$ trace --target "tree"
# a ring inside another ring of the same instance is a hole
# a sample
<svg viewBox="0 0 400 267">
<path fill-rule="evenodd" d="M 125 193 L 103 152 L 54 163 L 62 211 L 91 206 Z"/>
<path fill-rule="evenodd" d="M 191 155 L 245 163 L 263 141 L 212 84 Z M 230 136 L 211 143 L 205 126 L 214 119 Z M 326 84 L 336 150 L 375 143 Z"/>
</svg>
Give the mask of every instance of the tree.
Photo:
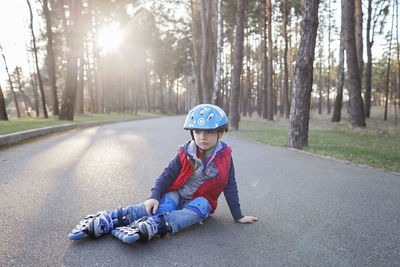
<svg viewBox="0 0 400 267">
<path fill-rule="evenodd" d="M 234 61 L 231 86 L 230 113 L 229 111 L 230 122 L 232 129 L 237 131 L 239 128 L 240 113 L 239 108 L 240 98 L 240 79 L 242 71 L 243 54 L 244 40 L 244 34 L 245 0 L 237 0 L 236 21 L 236 28 L 234 57 Z"/>
<path fill-rule="evenodd" d="M 29 78 L 30 76 L 30 82 L 33 93 L 34 108 L 36 115 L 36 117 L 39 117 L 40 115 L 39 101 L 38 92 L 36 84 L 36 75 L 34 72 L 30 72 Z M 32 68 L 30 69 L 34 69 L 34 68 L 31 63 L 32 56 L 33 56 L 27 44 L 25 42 L 25 45 L 27 56 L 28 65 Z"/>
<path fill-rule="evenodd" d="M 372 48 L 374 41 L 375 32 L 375 28 L 380 18 L 382 24 L 380 32 L 382 28 L 386 16 L 388 12 L 388 4 L 384 1 L 380 0 L 373 2 L 373 0 L 368 0 L 368 12 L 367 25 L 366 36 L 367 58 L 366 74 L 365 85 L 365 93 L 364 97 L 365 105 L 365 116 L 370 117 L 371 100 L 372 80 Z M 373 10 L 372 8 L 374 3 L 375 7 Z"/>
<path fill-rule="evenodd" d="M 192 63 L 192 74 L 194 82 L 194 86 L 193 87 L 194 89 L 193 98 L 198 100 L 193 102 L 202 103 L 203 101 L 203 96 L 200 83 L 201 83 L 200 71 L 199 70 L 198 50 L 198 46 L 197 42 L 198 38 L 197 22 L 198 20 L 195 15 L 194 9 L 194 5 L 193 0 L 191 0 L 191 12 L 192 20 L 191 29 L 193 50 Z"/>
<path fill-rule="evenodd" d="M 350 95 L 349 102 L 349 116 L 350 124 L 354 127 L 364 127 L 366 126 L 364 114 L 364 110 L 363 101 L 361 95 L 361 81 L 357 53 L 355 37 L 355 30 L 354 11 L 355 9 L 353 0 L 342 0 L 342 11 L 344 31 L 344 41 L 346 53 L 347 64 L 349 83 L 349 91 Z"/>
<path fill-rule="evenodd" d="M 0 84 L 0 120 L 8 120 L 8 115 L 7 115 L 5 103 L 4 98 L 3 92 Z"/>
<path fill-rule="evenodd" d="M 273 98 L 273 65 L 272 66 L 273 58 L 272 36 L 272 5 L 271 0 L 267 0 L 267 8 L 268 30 L 268 50 L 267 71 L 267 88 L 266 94 L 267 100 L 267 112 L 266 117 L 267 119 L 272 121 L 274 112 L 273 111 L 273 107 L 274 103 Z"/>
<path fill-rule="evenodd" d="M 46 24 L 47 46 L 46 45 L 47 51 L 47 67 L 49 75 L 50 85 L 51 90 L 53 98 L 53 104 L 52 102 L 53 110 L 53 115 L 58 116 L 59 114 L 59 107 L 57 95 L 56 76 L 55 61 L 53 47 L 53 37 L 51 17 L 48 5 L 48 0 L 43 0 L 43 12 L 45 16 Z"/>
<path fill-rule="evenodd" d="M 363 70 L 364 65 L 363 58 L 363 40 L 362 35 L 363 25 L 362 2 L 361 0 L 355 0 L 354 3 L 355 9 L 354 13 L 355 23 L 355 40 L 357 55 L 358 69 L 359 71 L 360 83 L 362 82 Z"/>
<path fill-rule="evenodd" d="M 266 70 L 267 70 L 266 47 L 266 41 L 267 37 L 266 32 L 265 0 L 260 0 L 260 8 L 259 27 L 260 37 L 261 35 L 259 62 L 260 60 L 259 67 L 260 65 L 259 76 L 259 81 L 257 99 L 258 115 L 261 116 L 266 113 L 264 111 L 266 107 L 265 95 L 266 81 L 265 77 L 267 76 Z"/>
<path fill-rule="evenodd" d="M 318 90 L 319 94 L 318 113 L 321 114 L 322 114 L 323 96 L 323 77 L 322 73 L 323 53 L 323 41 L 324 37 L 323 30 L 322 28 L 319 32 L 318 42 L 320 47 L 318 54 L 319 60 L 319 76 L 318 74 L 319 81 Z"/>
<path fill-rule="evenodd" d="M 394 21 L 395 7 L 395 2 L 393 1 L 392 20 L 391 24 L 391 28 L 389 40 L 388 60 L 387 73 L 386 79 L 385 94 L 385 105 L 384 120 L 387 121 L 388 106 L 389 90 L 390 71 L 391 59 L 392 42 L 393 32 Z"/>
<path fill-rule="evenodd" d="M 13 95 L 14 103 L 16 107 L 17 117 L 19 118 L 21 117 L 18 103 L 17 96 L 14 89 L 12 82 L 11 76 L 9 72 L 7 63 L 5 55 L 4 55 L 2 46 L 0 44 L 0 49 L 3 59 L 7 75 L 8 75 L 8 77 L 10 89 Z"/>
<path fill-rule="evenodd" d="M 340 45 L 339 60 L 339 64 L 338 68 L 339 68 L 337 76 L 338 83 L 337 88 L 337 93 L 336 98 L 334 104 L 334 110 L 332 120 L 332 122 L 339 122 L 341 119 L 341 114 L 342 104 L 343 94 L 344 74 L 344 43 L 343 26 L 343 22 L 342 25 L 340 35 Z"/>
<path fill-rule="evenodd" d="M 332 19 L 331 13 L 332 9 L 331 8 L 331 0 L 328 0 L 328 75 L 327 94 L 327 113 L 330 114 L 331 112 L 330 98 L 331 80 L 331 36 L 332 28 L 331 17 Z"/>
<path fill-rule="evenodd" d="M 43 87 L 43 83 L 40 71 L 38 59 L 37 52 L 36 40 L 33 27 L 33 17 L 31 5 L 29 1 L 30 0 L 26 0 L 29 8 L 30 14 L 30 26 L 32 37 L 34 54 L 35 58 L 35 62 L 37 77 L 39 85 L 39 89 L 41 94 L 42 106 L 44 117 L 44 118 L 48 118 L 45 95 Z"/>
<path fill-rule="evenodd" d="M 15 68 L 15 73 L 18 85 L 19 90 L 21 94 L 23 97 L 24 102 L 25 110 L 28 116 L 31 117 L 29 110 L 29 107 L 27 98 L 22 87 L 20 74 L 21 70 L 20 66 Z"/>
<path fill-rule="evenodd" d="M 397 58 L 397 77 L 396 81 L 397 85 L 397 102 L 400 109 L 400 51 L 399 32 L 399 21 L 398 8 L 399 10 L 398 0 L 395 0 L 396 6 L 396 32 Z M 395 112 L 395 116 L 396 120 L 395 119 L 395 124 L 397 127 L 397 112 Z M 395 107 L 397 106 L 395 100 Z"/>
<path fill-rule="evenodd" d="M 218 0 L 217 5 L 217 55 L 216 70 L 214 82 L 214 87 L 212 101 L 213 104 L 217 104 L 217 95 L 220 87 L 220 83 L 222 64 L 221 60 L 222 48 L 222 0 Z"/>
<path fill-rule="evenodd" d="M 301 37 L 296 64 L 294 72 L 293 83 L 292 101 L 290 113 L 289 126 L 288 141 L 289 147 L 301 149 L 308 145 L 308 135 L 309 119 L 310 105 L 313 77 L 313 66 L 316 40 L 318 24 L 318 10 L 319 0 L 304 0 L 303 19 L 301 23 Z"/>
<path fill-rule="evenodd" d="M 67 37 L 68 55 L 67 53 L 68 67 L 67 72 L 66 87 L 63 96 L 62 106 L 61 111 L 59 117 L 60 120 L 73 120 L 74 116 L 74 108 L 76 95 L 77 85 L 77 73 L 78 75 L 77 63 L 79 55 L 79 50 L 81 39 L 79 32 L 79 22 L 81 10 L 81 0 L 70 0 L 69 6 L 70 10 L 70 16 L 69 20 L 70 26 Z"/>
<path fill-rule="evenodd" d="M 211 103 L 212 99 L 212 80 L 213 82 L 212 75 L 213 66 L 210 54 L 212 50 L 212 38 L 211 17 L 212 13 L 211 6 L 212 1 L 201 0 L 201 23 L 202 35 L 201 62 L 200 69 L 201 85 L 203 93 L 203 103 Z"/>
<path fill-rule="evenodd" d="M 288 17 L 288 13 L 287 0 L 284 0 L 283 3 L 284 25 L 283 23 L 283 36 L 285 45 L 283 58 L 284 70 L 284 81 L 283 92 L 283 96 L 284 114 L 285 118 L 289 118 L 290 109 L 289 96 L 289 75 L 287 57 L 288 59 L 288 38 L 287 33 Z"/>
<path fill-rule="evenodd" d="M 370 117 L 371 95 L 372 64 L 372 46 L 373 42 L 370 40 L 371 32 L 372 7 L 372 0 L 368 0 L 368 10 L 367 27 L 366 34 L 367 56 L 367 65 L 366 70 L 365 93 L 364 97 L 365 105 L 365 115 L 368 119 Z"/>
</svg>

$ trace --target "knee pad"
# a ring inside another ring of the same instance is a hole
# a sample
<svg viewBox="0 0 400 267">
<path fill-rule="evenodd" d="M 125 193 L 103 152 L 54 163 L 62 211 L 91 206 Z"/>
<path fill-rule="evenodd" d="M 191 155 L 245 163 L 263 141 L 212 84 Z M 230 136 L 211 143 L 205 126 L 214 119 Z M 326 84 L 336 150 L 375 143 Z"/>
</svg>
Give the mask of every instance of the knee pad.
<svg viewBox="0 0 400 267">
<path fill-rule="evenodd" d="M 201 219 L 204 219 L 209 216 L 209 215 L 211 211 L 211 206 L 206 198 L 202 197 L 198 197 L 189 202 L 189 203 L 185 208 L 189 209 L 195 212 L 199 215 Z"/>
<path fill-rule="evenodd" d="M 170 212 L 177 209 L 177 205 L 173 199 L 165 195 L 161 198 L 159 206 L 157 210 L 156 214 L 162 214 L 160 213 Z"/>
</svg>

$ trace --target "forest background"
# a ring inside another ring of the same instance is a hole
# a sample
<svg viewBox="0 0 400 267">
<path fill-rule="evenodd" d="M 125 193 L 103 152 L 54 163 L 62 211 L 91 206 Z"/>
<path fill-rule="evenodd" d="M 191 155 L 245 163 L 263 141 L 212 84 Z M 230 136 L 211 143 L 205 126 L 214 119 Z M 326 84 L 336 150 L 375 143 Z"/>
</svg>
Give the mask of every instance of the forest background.
<svg viewBox="0 0 400 267">
<path fill-rule="evenodd" d="M 137 113 L 141 111 L 182 114 L 198 103 L 213 103 L 222 107 L 230 115 L 231 129 L 238 130 L 240 121 L 250 117 L 258 123 L 287 120 L 289 129 L 286 133 L 289 147 L 300 148 L 308 146 L 310 112 L 320 114 L 323 120 L 337 123 L 345 118 L 351 127 L 365 129 L 371 116 L 371 107 L 381 107 L 381 121 L 393 118 L 396 139 L 400 91 L 398 7 L 398 0 L 341 0 L 307 0 L 303 1 L 285 0 L 278 1 L 266 0 L 209 1 L 205 0 L 178 1 L 78 0 L 17 0 L 18 12 L 12 16 L 23 24 L 20 28 L 9 26 L 8 31 L 18 31 L 23 41 L 10 39 L 6 31 L 1 34 L 0 42 L 3 61 L 0 68 L 0 119 L 54 116 L 60 120 L 74 120 L 75 114 L 98 113 Z M 12 4 L 1 3 L 2 12 L 12 11 Z"/>
</svg>

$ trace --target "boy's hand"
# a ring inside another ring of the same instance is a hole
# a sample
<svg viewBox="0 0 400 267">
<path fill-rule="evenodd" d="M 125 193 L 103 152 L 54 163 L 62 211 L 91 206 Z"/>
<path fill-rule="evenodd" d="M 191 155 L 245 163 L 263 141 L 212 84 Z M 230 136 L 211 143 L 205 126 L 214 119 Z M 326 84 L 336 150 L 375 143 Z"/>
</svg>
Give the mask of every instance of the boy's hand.
<svg viewBox="0 0 400 267">
<path fill-rule="evenodd" d="M 147 214 L 150 216 L 154 215 L 157 212 L 159 204 L 159 201 L 155 199 L 149 198 L 151 199 L 146 200 L 144 203 L 146 210 Z"/>
<path fill-rule="evenodd" d="M 258 219 L 258 218 L 251 216 L 243 216 L 245 217 L 240 218 L 242 219 L 236 220 L 236 222 L 245 224 L 246 223 L 252 223 L 259 220 Z"/>
</svg>

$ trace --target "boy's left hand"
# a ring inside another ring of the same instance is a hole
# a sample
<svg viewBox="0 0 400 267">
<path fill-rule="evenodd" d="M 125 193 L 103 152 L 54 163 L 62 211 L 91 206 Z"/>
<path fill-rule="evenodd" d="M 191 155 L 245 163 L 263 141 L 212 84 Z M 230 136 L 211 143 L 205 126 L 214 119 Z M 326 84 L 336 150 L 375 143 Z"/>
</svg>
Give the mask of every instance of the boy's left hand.
<svg viewBox="0 0 400 267">
<path fill-rule="evenodd" d="M 245 217 L 240 218 L 242 219 L 236 220 L 236 222 L 245 224 L 246 223 L 252 223 L 259 220 L 258 219 L 257 217 L 249 216 L 243 216 Z"/>
</svg>

